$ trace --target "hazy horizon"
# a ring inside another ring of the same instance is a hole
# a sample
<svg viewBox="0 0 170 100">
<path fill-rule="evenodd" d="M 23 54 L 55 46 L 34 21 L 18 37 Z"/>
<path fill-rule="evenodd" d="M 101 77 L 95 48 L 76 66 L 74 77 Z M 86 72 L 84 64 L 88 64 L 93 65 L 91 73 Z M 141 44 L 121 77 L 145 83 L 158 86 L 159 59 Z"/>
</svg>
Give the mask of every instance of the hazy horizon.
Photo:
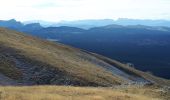
<svg viewBox="0 0 170 100">
<path fill-rule="evenodd" d="M 170 21 L 170 19 L 138 19 L 128 18 L 124 18 L 110 19 L 82 19 L 68 20 L 52 21 L 44 20 L 35 19 L 29 20 L 25 20 L 21 21 L 23 20 L 18 20 L 15 18 L 12 18 L 8 19 L 0 19 L 0 20 L 4 21 L 15 20 L 23 23 L 28 22 L 28 23 L 31 22 L 41 22 L 54 23 L 66 22 L 70 22 L 74 21 L 72 22 L 77 21 L 84 21 L 88 20 L 86 21 L 90 20 L 94 21 L 97 20 L 95 21 L 100 20 L 111 20 L 115 21 L 124 20 L 142 20 L 140 21 L 145 20 L 157 21 L 161 20 L 159 21 Z"/>
<path fill-rule="evenodd" d="M 49 23 L 53 24 L 67 22 L 65 23 L 69 22 L 73 22 L 86 21 L 100 21 L 104 20 L 102 21 L 106 20 L 119 21 L 124 20 L 128 20 L 131 21 L 129 20 L 133 21 L 131 20 L 144 21 L 146 20 L 151 21 L 170 21 L 170 18 L 169 20 L 167 19 L 139 19 L 125 18 L 111 19 L 81 19 L 75 20 L 77 19 L 73 20 L 67 20 L 53 21 L 41 20 L 37 19 L 29 20 L 23 20 L 25 21 L 18 20 L 14 18 L 10 18 L 12 19 L 0 19 L 0 21 L 6 21 L 15 20 L 19 22 L 27 24 L 32 23 L 42 23 L 40 24 L 45 23 L 51 24 Z"/>
<path fill-rule="evenodd" d="M 170 8 L 170 0 L 99 0 L 48 0 L 4 0 L 6 1 L 1 0 L 0 6 L 0 10 L 1 14 L 0 19 L 3 20 L 15 19 L 21 21 L 40 20 L 53 22 L 64 21 L 80 20 L 93 19 L 114 19 L 114 20 L 119 18 L 140 19 L 149 19 L 156 20 L 160 19 L 165 20 L 170 20 L 170 12 L 169 14 Z"/>
</svg>

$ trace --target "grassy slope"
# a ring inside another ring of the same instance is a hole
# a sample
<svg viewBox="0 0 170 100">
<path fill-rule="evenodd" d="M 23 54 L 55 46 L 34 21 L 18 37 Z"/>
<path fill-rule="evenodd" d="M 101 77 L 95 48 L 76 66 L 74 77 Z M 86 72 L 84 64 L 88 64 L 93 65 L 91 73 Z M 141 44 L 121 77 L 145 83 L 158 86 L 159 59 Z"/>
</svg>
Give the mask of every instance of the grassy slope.
<svg viewBox="0 0 170 100">
<path fill-rule="evenodd" d="M 107 88 L 97 88 L 83 87 L 85 88 L 75 87 L 57 86 L 34 86 L 30 87 L 0 87 L 0 100 L 161 100 L 163 99 L 168 100 L 169 96 L 169 92 L 163 92 L 159 89 L 149 88 L 141 88 L 131 87 L 115 89 Z M 166 94 L 168 95 L 163 95 Z"/>
<path fill-rule="evenodd" d="M 38 61 L 39 63 L 42 62 L 49 65 L 53 67 L 74 77 L 76 80 L 86 82 L 85 84 L 92 83 L 99 85 L 105 85 L 107 86 L 115 84 L 119 84 L 123 82 L 121 79 L 114 76 L 109 72 L 95 64 L 87 60 L 81 59 L 80 55 L 83 56 L 81 51 L 77 49 L 60 44 L 58 44 L 46 41 L 36 38 L 14 31 L 2 28 L 0 28 L 0 46 L 1 48 L 5 47 L 9 49 L 16 55 L 20 55 L 33 61 Z M 6 67 L 2 65 L 1 65 L 0 67 Z M 7 70 L 6 68 L 7 72 L 11 69 Z M 44 67 L 48 67 L 50 66 L 46 66 Z M 17 71 L 15 74 L 18 73 Z"/>
<path fill-rule="evenodd" d="M 166 85 L 170 85 L 170 81 L 168 80 L 162 79 L 137 70 L 127 66 L 114 60 L 104 57 L 103 56 L 91 53 L 85 53 L 78 49 L 63 45 L 58 43 L 58 44 L 51 42 L 46 41 L 33 37 L 25 35 L 25 34 L 10 30 L 2 28 L 0 28 L 0 50 L 1 56 L 4 52 L 9 51 L 8 53 L 12 53 L 16 55 L 20 55 L 22 56 L 32 63 L 43 65 L 43 63 L 45 67 L 52 67 L 57 69 L 55 70 L 58 70 L 71 76 L 78 81 L 83 82 L 87 85 L 90 83 L 92 83 L 103 86 L 109 86 L 117 84 L 124 83 L 125 82 L 121 79 L 117 77 L 112 75 L 112 74 L 91 61 L 82 58 L 84 57 L 87 58 L 85 57 L 91 58 L 95 56 L 97 58 L 117 67 L 123 70 L 128 73 L 143 77 L 144 78 L 148 80 L 153 81 L 159 84 Z M 4 59 L 6 60 L 1 59 L 0 67 L 0 72 L 14 79 L 18 78 L 22 75 L 19 70 L 15 67 L 14 63 L 9 60 L 10 59 Z"/>
</svg>

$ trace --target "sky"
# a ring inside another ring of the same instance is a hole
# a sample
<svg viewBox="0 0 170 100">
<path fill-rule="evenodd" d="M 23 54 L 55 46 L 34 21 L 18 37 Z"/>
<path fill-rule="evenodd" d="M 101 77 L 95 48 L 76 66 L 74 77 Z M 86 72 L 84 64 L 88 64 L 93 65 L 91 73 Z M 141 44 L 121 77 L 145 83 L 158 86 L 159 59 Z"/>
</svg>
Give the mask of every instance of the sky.
<svg viewBox="0 0 170 100">
<path fill-rule="evenodd" d="M 73 20 L 94 19 L 116 19 L 121 18 L 142 19 L 161 19 L 170 20 L 170 0 L 0 0 L 0 20 L 3 20 L 14 19 L 22 21 L 35 20 L 40 20 L 51 21 L 55 22 L 65 20 Z"/>
</svg>

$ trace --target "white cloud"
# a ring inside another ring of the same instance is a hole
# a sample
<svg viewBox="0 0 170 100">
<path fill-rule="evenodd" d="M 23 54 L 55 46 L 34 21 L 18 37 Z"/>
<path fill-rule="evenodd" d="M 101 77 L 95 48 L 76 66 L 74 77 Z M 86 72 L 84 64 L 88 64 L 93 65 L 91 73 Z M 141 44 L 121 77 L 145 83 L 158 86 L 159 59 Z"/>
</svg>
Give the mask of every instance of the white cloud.
<svg viewBox="0 0 170 100">
<path fill-rule="evenodd" d="M 43 20 L 52 21 L 69 20 L 90 19 L 99 19 L 110 18 L 114 19 L 119 18 L 126 18 L 147 19 L 170 19 L 170 0 L 0 0 L 0 19 L 6 19 L 15 18 L 18 20 Z"/>
</svg>

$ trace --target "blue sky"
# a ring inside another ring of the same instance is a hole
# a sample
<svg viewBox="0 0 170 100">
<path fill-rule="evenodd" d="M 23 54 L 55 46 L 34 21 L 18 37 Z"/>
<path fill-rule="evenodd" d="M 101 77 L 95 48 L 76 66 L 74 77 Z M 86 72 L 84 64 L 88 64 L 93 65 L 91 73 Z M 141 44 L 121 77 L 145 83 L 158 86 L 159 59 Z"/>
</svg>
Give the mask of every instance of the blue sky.
<svg viewBox="0 0 170 100">
<path fill-rule="evenodd" d="M 40 20 L 51 21 L 55 22 L 63 20 L 72 20 L 93 19 L 113 19 L 122 18 L 143 19 L 163 19 L 170 20 L 170 0 L 0 0 L 0 18 L 1 20 L 5 20 L 14 18 L 21 21 L 34 20 Z"/>
</svg>

